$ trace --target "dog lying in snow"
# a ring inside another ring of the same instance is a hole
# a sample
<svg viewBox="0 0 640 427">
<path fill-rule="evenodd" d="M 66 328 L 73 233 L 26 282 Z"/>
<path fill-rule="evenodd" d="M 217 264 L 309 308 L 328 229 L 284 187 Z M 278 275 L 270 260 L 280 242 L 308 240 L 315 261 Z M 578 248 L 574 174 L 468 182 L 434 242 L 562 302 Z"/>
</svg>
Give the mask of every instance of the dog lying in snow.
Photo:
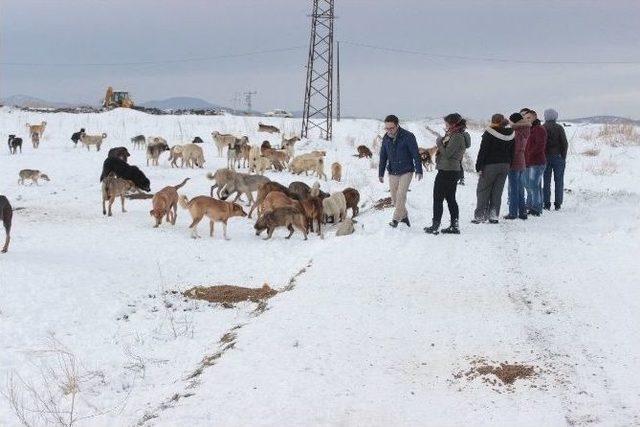
<svg viewBox="0 0 640 427">
<path fill-rule="evenodd" d="M 191 230 L 191 237 L 195 239 L 200 237 L 197 232 L 197 226 L 204 216 L 208 217 L 210 221 L 210 237 L 214 236 L 214 222 L 223 222 L 223 235 L 225 240 L 230 240 L 227 236 L 227 221 L 232 217 L 244 217 L 246 214 L 240 205 L 215 199 L 207 196 L 197 196 L 190 200 L 186 196 L 182 195 L 179 199 L 179 203 L 182 208 L 188 210 L 192 217 L 192 222 L 189 227 Z"/>
</svg>

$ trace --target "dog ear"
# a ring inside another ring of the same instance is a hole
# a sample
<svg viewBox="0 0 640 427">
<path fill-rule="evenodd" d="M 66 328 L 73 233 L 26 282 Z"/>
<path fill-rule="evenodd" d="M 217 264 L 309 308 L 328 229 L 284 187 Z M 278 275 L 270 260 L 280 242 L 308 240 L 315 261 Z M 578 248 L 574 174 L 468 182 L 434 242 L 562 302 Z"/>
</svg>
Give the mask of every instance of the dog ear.
<svg viewBox="0 0 640 427">
<path fill-rule="evenodd" d="M 150 215 L 153 216 L 154 216 L 154 210 L 150 210 Z"/>
</svg>

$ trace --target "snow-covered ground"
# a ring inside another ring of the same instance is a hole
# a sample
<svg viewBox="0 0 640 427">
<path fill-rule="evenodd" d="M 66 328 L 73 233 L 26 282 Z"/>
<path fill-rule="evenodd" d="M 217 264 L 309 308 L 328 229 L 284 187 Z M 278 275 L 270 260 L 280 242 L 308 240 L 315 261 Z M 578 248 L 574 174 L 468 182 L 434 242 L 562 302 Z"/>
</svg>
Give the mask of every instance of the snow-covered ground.
<svg viewBox="0 0 640 427">
<path fill-rule="evenodd" d="M 10 252 L 0 256 L 0 386 L 5 399 L 0 399 L 0 425 L 20 425 L 17 413 L 41 426 L 36 407 L 68 419 L 71 402 L 78 425 L 381 425 L 631 425 L 640 423 L 640 331 L 637 327 L 640 299 L 638 256 L 640 252 L 640 147 L 614 147 L 601 143 L 597 157 L 581 154 L 597 144 L 598 125 L 567 127 L 570 144 L 564 209 L 527 220 L 488 225 L 471 225 L 477 175 L 468 172 L 467 186 L 459 188 L 462 235 L 429 236 L 421 231 L 431 221 L 433 171 L 412 185 L 408 204 L 413 227 L 388 228 L 391 211 L 370 209 L 373 202 L 389 194 L 377 181 L 376 162 L 353 157 L 356 144 L 370 144 L 383 125 L 374 120 L 344 120 L 336 124 L 333 143 L 314 140 L 299 142 L 298 152 L 326 148 L 328 165 L 337 160 L 343 164 L 343 182 L 322 182 L 325 192 L 352 186 L 362 193 L 362 207 L 354 235 L 337 238 L 329 225 L 324 241 L 312 234 L 307 242 L 297 233 L 288 242 L 280 230 L 270 242 L 255 237 L 250 219 L 232 218 L 228 237 L 189 239 L 189 215 L 180 208 L 176 225 L 153 229 L 149 200 L 127 200 L 128 213 L 121 213 L 118 200 L 112 218 L 102 217 L 98 178 L 107 149 L 124 144 L 151 180 L 153 191 L 191 177 L 181 192 L 190 197 L 210 192 L 206 173 L 224 165 L 210 139 L 212 130 L 248 135 L 254 145 L 266 139 L 279 144 L 280 135 L 257 134 L 257 117 L 153 116 L 121 109 L 101 114 L 38 114 L 4 108 L 0 110 L 0 141 L 13 132 L 25 139 L 22 155 L 0 154 L 0 189 L 17 209 L 15 213 Z M 201 135 L 207 162 L 204 169 L 170 169 L 164 153 L 159 167 L 146 167 L 144 150 L 134 150 L 128 139 L 138 134 L 162 135 L 173 145 Z M 230 284 L 257 288 L 266 283 L 281 292 L 262 305 L 246 301 L 229 307 L 185 299 L 178 293 L 196 285 Z M 478 360 L 535 366 L 535 375 L 504 386 L 492 375 L 468 374 Z M 74 147 L 68 137 L 79 128 L 109 135 L 101 153 Z M 17 185 L 19 169 L 40 169 L 52 179 L 37 186 Z M 38 151 L 27 141 L 25 123 L 48 122 Z M 422 122 L 406 123 L 423 147 L 434 144 Z M 299 120 L 262 118 L 290 135 L 298 132 Z M 285 184 L 298 179 L 312 184 L 315 178 L 270 172 L 269 177 Z M 474 129 L 471 157 L 475 158 L 481 132 Z M 69 384 L 64 370 L 75 372 L 76 384 Z"/>
</svg>

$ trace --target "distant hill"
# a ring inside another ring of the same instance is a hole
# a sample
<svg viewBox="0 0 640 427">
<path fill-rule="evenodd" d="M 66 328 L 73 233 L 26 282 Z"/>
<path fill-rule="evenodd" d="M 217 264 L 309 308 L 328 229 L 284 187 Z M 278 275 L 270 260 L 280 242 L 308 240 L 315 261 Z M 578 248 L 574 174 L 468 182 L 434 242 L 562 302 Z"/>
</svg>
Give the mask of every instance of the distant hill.
<svg viewBox="0 0 640 427">
<path fill-rule="evenodd" d="M 162 110 L 181 110 L 194 109 L 192 110 L 201 109 L 205 110 L 208 109 L 218 109 L 222 107 L 214 104 L 202 99 L 193 97 L 173 97 L 161 100 L 155 100 L 139 103 L 137 105 L 147 108 L 156 108 Z"/>
<path fill-rule="evenodd" d="M 640 120 L 636 120 L 617 116 L 610 116 L 605 115 L 601 116 L 593 116 L 589 117 L 579 118 L 568 120 L 561 120 L 565 122 L 581 124 L 629 124 L 633 125 L 640 126 Z"/>
<path fill-rule="evenodd" d="M 49 101 L 26 95 L 19 94 L 0 99 L 0 103 L 4 105 L 34 108 L 67 108 L 83 106 L 87 106 L 87 103 L 74 103 Z"/>
</svg>

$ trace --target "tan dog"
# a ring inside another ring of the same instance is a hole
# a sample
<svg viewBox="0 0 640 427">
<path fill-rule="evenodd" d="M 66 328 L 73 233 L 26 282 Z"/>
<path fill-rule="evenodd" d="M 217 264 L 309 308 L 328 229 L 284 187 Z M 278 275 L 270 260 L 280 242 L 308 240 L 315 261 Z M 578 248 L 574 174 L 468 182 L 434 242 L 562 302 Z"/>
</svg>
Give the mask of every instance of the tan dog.
<svg viewBox="0 0 640 427">
<path fill-rule="evenodd" d="M 437 146 L 433 146 L 435 147 L 425 148 L 419 147 L 418 150 L 422 165 L 424 166 L 427 171 L 432 171 L 434 166 L 434 161 L 436 157 L 438 150 Z"/>
<path fill-rule="evenodd" d="M 49 177 L 45 174 L 38 170 L 24 169 L 19 172 L 19 178 L 18 183 L 24 186 L 24 181 L 31 178 L 32 182 L 38 185 L 38 179 L 42 179 L 46 181 L 50 181 Z"/>
<path fill-rule="evenodd" d="M 152 204 L 153 208 L 150 213 L 156 220 L 155 229 L 162 223 L 162 219 L 166 214 L 166 220 L 174 226 L 177 218 L 177 207 L 179 198 L 177 190 L 184 186 L 190 178 L 186 178 L 182 183 L 175 186 L 169 186 L 165 187 L 155 194 L 152 199 Z"/>
<path fill-rule="evenodd" d="M 331 171 L 332 177 L 331 179 L 339 182 L 341 181 L 342 173 L 342 167 L 339 162 L 334 162 L 331 166 Z"/>
<path fill-rule="evenodd" d="M 261 205 L 260 212 L 261 215 L 279 208 L 285 207 L 289 207 L 301 210 L 301 205 L 300 207 L 299 201 L 293 199 L 289 197 L 284 193 L 279 191 L 272 191 L 267 194 L 264 199 Z"/>
<path fill-rule="evenodd" d="M 88 135 L 83 132 L 80 136 L 80 141 L 87 149 L 89 152 L 91 144 L 96 146 L 96 151 L 100 151 L 101 146 L 103 142 L 103 140 L 107 138 L 107 134 L 103 133 L 100 135 Z"/>
<path fill-rule="evenodd" d="M 42 121 L 40 125 L 31 125 L 28 123 L 25 125 L 27 126 L 29 135 L 33 135 L 35 133 L 39 134 L 38 135 L 38 141 L 41 140 L 46 127 L 47 123 L 46 121 Z"/>
<path fill-rule="evenodd" d="M 115 198 L 119 196 L 121 200 L 122 213 L 126 212 L 124 201 L 124 197 L 127 192 L 138 189 L 132 181 L 119 178 L 112 172 L 102 181 L 102 199 L 103 215 L 107 215 L 107 210 L 104 203 L 109 200 L 108 211 L 108 216 L 112 216 L 112 206 L 115 200 Z"/>
<path fill-rule="evenodd" d="M 215 199 L 207 196 L 199 196 L 195 197 L 189 201 L 187 197 L 183 195 L 179 199 L 179 203 L 181 207 L 188 210 L 192 217 L 192 222 L 189 227 L 191 230 L 191 237 L 195 239 L 200 237 L 197 232 L 197 225 L 205 215 L 210 219 L 210 236 L 213 237 L 214 233 L 214 223 L 217 221 L 223 223 L 223 235 L 225 240 L 230 240 L 227 236 L 227 222 L 229 218 L 238 216 L 243 218 L 246 214 L 240 205 Z"/>
<path fill-rule="evenodd" d="M 174 167 L 178 167 L 177 164 L 177 160 L 181 158 L 181 166 L 179 167 L 184 167 L 184 159 L 182 149 L 183 151 L 183 146 L 181 145 L 174 145 L 169 151 L 169 157 L 168 159 L 172 168 Z"/>
</svg>

